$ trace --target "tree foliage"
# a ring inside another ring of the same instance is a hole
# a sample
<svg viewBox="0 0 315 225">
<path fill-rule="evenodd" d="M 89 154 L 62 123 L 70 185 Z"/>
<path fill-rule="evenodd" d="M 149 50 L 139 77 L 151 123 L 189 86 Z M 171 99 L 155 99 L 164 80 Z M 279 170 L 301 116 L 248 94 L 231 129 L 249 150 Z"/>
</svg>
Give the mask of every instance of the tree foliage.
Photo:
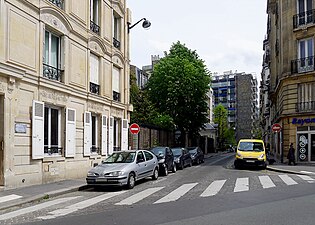
<svg viewBox="0 0 315 225">
<path fill-rule="evenodd" d="M 182 133 L 188 132 L 193 133 L 197 133 L 207 121 L 207 110 L 206 95 L 209 90 L 210 78 L 210 74 L 206 68 L 204 61 L 200 59 L 196 52 L 189 49 L 184 45 L 179 42 L 173 44 L 168 54 L 155 65 L 153 73 L 148 82 L 149 94 L 149 98 L 157 109 L 159 113 L 164 113 L 172 118 L 175 124 Z"/>
<path fill-rule="evenodd" d="M 228 130 L 228 112 L 226 108 L 221 104 L 220 104 L 214 108 L 214 124 L 215 122 L 218 126 L 218 145 L 220 149 L 223 149 L 223 147 Z"/>
</svg>

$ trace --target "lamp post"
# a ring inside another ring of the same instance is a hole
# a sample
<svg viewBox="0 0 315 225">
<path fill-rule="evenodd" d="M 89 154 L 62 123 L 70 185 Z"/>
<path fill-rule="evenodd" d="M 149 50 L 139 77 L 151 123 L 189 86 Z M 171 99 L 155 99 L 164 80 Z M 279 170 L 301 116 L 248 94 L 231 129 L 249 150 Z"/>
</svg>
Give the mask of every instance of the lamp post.
<svg viewBox="0 0 315 225">
<path fill-rule="evenodd" d="M 128 25 L 128 32 L 129 34 L 130 30 L 142 21 L 143 21 L 142 26 L 142 27 L 146 29 L 150 27 L 151 26 L 151 22 L 145 18 L 143 18 L 141 19 L 134 24 L 132 26 L 129 22 L 127 25 Z"/>
</svg>

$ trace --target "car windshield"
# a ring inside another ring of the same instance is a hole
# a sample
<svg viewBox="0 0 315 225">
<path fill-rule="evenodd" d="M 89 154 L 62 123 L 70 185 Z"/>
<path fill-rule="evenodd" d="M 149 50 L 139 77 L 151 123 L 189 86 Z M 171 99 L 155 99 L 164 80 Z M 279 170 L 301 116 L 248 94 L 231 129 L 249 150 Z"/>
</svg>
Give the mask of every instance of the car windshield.
<svg viewBox="0 0 315 225">
<path fill-rule="evenodd" d="M 197 150 L 196 149 L 193 149 L 189 150 L 189 153 L 192 154 L 196 154 L 197 152 Z"/>
<path fill-rule="evenodd" d="M 180 148 L 173 148 L 172 150 L 174 155 L 176 156 L 180 156 L 182 153 L 182 149 Z"/>
<path fill-rule="evenodd" d="M 240 142 L 238 150 L 241 151 L 249 151 L 260 152 L 264 150 L 263 148 L 263 144 L 259 142 Z"/>
<path fill-rule="evenodd" d="M 157 156 L 161 154 L 165 155 L 165 148 L 163 147 L 155 147 L 156 148 L 152 148 L 150 151 L 154 153 L 156 156 L 157 154 Z"/>
<path fill-rule="evenodd" d="M 136 153 L 134 152 L 116 152 L 118 153 L 114 153 L 108 157 L 105 161 L 103 161 L 104 164 L 113 163 L 132 163 L 134 161 Z"/>
</svg>

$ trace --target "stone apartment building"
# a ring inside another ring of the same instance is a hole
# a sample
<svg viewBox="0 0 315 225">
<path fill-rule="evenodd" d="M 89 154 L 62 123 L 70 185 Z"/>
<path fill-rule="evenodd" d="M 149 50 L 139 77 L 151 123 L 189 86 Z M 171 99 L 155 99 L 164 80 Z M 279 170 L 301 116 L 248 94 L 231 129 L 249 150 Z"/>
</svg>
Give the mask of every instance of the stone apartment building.
<svg viewBox="0 0 315 225">
<path fill-rule="evenodd" d="M 63 0 L 0 0 L 0 149 L 0 187 L 9 188 L 45 183 L 66 179 L 85 177 L 88 170 L 94 165 L 102 160 L 107 154 L 120 149 L 128 149 L 128 118 L 133 106 L 129 104 L 129 52 L 127 23 L 129 23 L 130 13 L 126 6 L 126 0 L 77 0 L 73 1 Z"/>
<path fill-rule="evenodd" d="M 286 155 L 288 151 L 290 143 L 294 144 L 296 151 L 296 157 L 299 162 L 315 162 L 315 84 L 314 51 L 315 19 L 314 8 L 315 4 L 314 0 L 296 0 L 291 1 L 281 0 L 267 0 L 268 25 L 266 37 L 264 43 L 265 48 L 264 69 L 268 74 L 262 74 L 269 79 L 264 79 L 262 85 L 268 92 L 268 97 L 267 102 L 263 105 L 267 106 L 261 122 L 266 127 L 270 127 L 264 134 L 270 136 L 270 144 L 272 153 L 281 161 L 286 160 Z M 282 128 L 280 132 L 274 133 L 270 129 L 274 123 L 279 124 Z"/>
</svg>

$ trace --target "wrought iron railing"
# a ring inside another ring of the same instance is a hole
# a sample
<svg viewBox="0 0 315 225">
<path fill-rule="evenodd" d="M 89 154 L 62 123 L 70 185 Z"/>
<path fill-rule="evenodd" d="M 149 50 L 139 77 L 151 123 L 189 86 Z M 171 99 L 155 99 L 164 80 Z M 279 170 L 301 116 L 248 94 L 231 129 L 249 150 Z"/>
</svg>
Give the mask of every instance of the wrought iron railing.
<svg viewBox="0 0 315 225">
<path fill-rule="evenodd" d="M 115 91 L 113 91 L 113 100 L 116 101 L 120 101 L 120 93 L 119 93 Z"/>
<path fill-rule="evenodd" d="M 293 16 L 293 25 L 294 29 L 304 25 L 310 24 L 314 24 L 315 23 L 315 19 L 314 14 L 315 16 L 315 10 L 310 10 L 308 11 L 302 12 Z"/>
<path fill-rule="evenodd" d="M 100 148 L 95 146 L 92 146 L 90 149 L 91 153 L 100 154 Z"/>
<path fill-rule="evenodd" d="M 97 34 L 100 34 L 100 26 L 95 23 L 94 21 L 90 21 L 90 30 Z"/>
<path fill-rule="evenodd" d="M 57 68 L 54 67 L 46 64 L 43 64 L 43 76 L 53 80 L 61 81 L 61 75 L 63 71 L 61 69 Z"/>
<path fill-rule="evenodd" d="M 291 62 L 291 72 L 292 74 L 297 73 L 303 73 L 307 72 L 314 71 L 314 56 L 310 56 L 306 58 L 304 58 L 293 60 Z"/>
<path fill-rule="evenodd" d="M 62 150 L 63 148 L 55 146 L 47 147 L 49 146 L 44 146 L 44 153 L 47 154 L 52 155 L 56 154 L 60 155 L 62 154 Z"/>
<path fill-rule="evenodd" d="M 310 101 L 308 102 L 302 102 L 296 103 L 296 112 L 304 112 L 315 111 L 315 101 Z"/>
<path fill-rule="evenodd" d="M 119 49 L 120 49 L 120 41 L 114 37 L 113 38 L 113 46 Z"/>
<path fill-rule="evenodd" d="M 63 8 L 64 6 L 64 0 L 49 0 L 49 1 L 58 7 L 62 9 L 65 9 Z"/>
<path fill-rule="evenodd" d="M 122 149 L 118 146 L 114 146 L 113 149 L 113 151 L 120 151 Z"/>
<path fill-rule="evenodd" d="M 100 92 L 100 85 L 90 82 L 90 92 L 95 94 L 99 94 Z"/>
</svg>

